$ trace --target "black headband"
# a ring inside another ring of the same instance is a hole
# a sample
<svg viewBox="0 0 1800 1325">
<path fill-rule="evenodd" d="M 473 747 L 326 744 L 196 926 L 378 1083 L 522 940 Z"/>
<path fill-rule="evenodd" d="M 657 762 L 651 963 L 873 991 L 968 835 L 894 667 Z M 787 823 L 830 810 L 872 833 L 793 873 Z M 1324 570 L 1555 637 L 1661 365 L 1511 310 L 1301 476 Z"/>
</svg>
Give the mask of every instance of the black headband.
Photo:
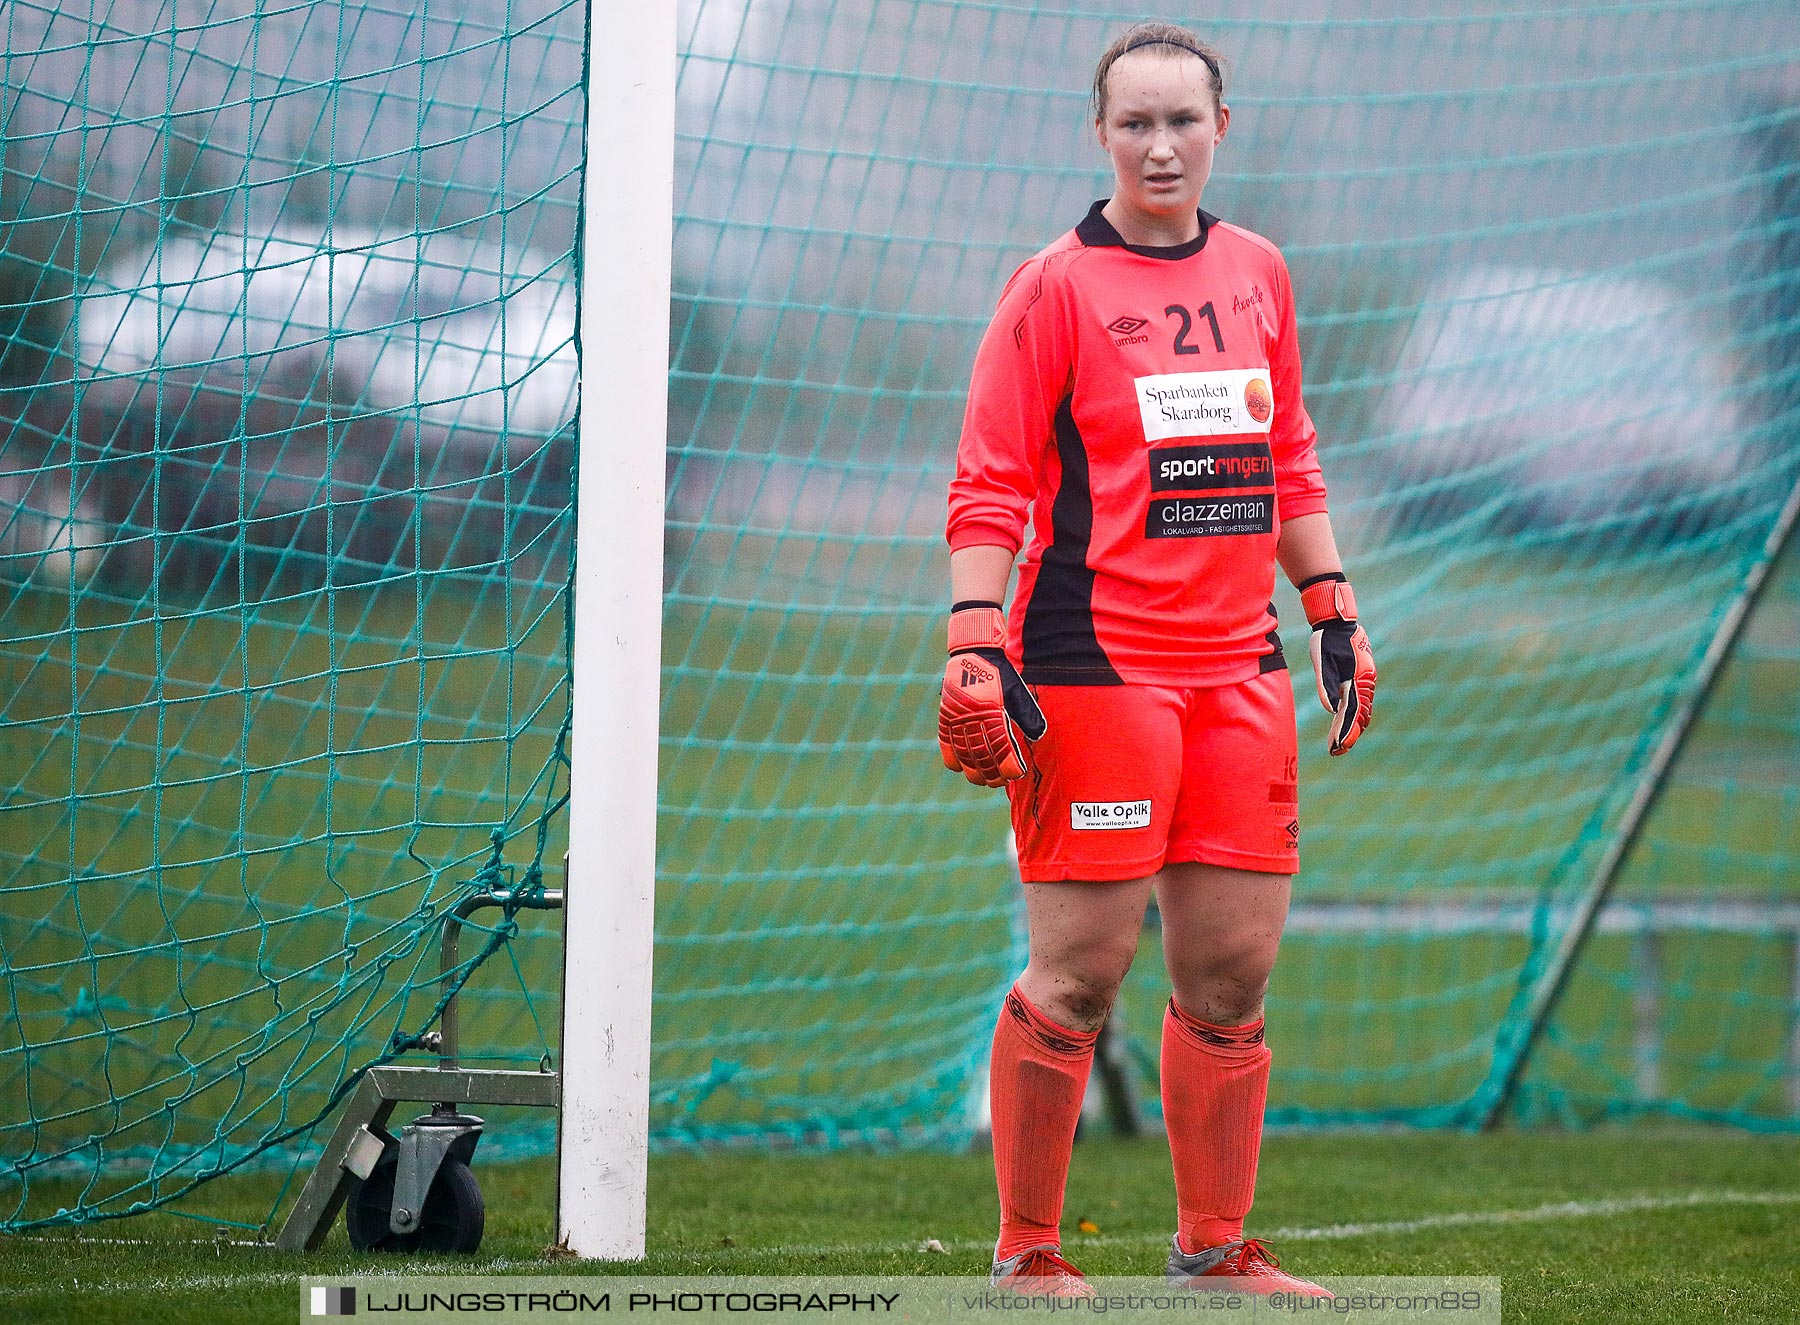
<svg viewBox="0 0 1800 1325">
<path fill-rule="evenodd" d="M 1222 75 L 1219 67 L 1214 58 L 1205 51 L 1194 45 L 1178 38 L 1161 36 L 1147 36 L 1129 44 L 1120 51 L 1115 59 L 1140 48 L 1156 45 L 1168 46 L 1194 55 L 1202 60 L 1210 70 L 1214 78 L 1216 87 L 1222 89 Z"/>
</svg>

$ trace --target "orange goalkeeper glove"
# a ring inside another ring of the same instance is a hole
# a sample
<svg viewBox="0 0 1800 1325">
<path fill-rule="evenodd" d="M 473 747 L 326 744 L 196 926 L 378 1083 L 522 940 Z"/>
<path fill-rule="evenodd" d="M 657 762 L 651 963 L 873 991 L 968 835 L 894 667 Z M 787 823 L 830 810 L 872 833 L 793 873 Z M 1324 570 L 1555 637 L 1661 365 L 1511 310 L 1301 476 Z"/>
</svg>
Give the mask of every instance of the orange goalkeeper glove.
<svg viewBox="0 0 1800 1325">
<path fill-rule="evenodd" d="M 1342 572 L 1332 572 L 1306 580 L 1299 587 L 1302 606 L 1313 629 L 1310 648 L 1319 697 L 1325 708 L 1334 715 L 1330 728 L 1329 749 L 1334 757 L 1348 751 L 1371 723 L 1377 675 L 1369 639 L 1359 623 L 1354 595 Z"/>
<path fill-rule="evenodd" d="M 1004 653 L 1005 618 L 998 604 L 972 600 L 955 604 L 948 623 L 949 657 L 940 695 L 939 732 L 940 753 L 947 769 L 961 771 L 972 784 L 994 787 L 1022 776 L 1026 770 L 1023 738 L 1036 741 L 1047 731 L 1047 721 L 1027 686 Z"/>
</svg>

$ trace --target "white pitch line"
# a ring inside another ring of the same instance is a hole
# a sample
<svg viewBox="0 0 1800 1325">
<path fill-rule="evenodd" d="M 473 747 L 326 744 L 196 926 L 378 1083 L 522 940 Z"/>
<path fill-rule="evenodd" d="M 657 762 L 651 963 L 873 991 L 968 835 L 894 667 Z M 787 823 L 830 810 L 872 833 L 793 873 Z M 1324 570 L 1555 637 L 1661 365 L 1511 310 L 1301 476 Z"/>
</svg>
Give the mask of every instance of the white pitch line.
<svg viewBox="0 0 1800 1325">
<path fill-rule="evenodd" d="M 1648 1195 L 1553 1203 L 1522 1209 L 1487 1211 L 1457 1211 L 1402 1220 L 1281 1228 L 1261 1234 L 1271 1241 L 1320 1241 L 1370 1236 L 1400 1235 L 1438 1228 L 1492 1226 L 1553 1221 L 1563 1219 L 1605 1218 L 1628 1213 L 1723 1205 L 1800 1205 L 1800 1192 L 1696 1191 L 1671 1195 Z M 918 1250 L 918 1241 L 871 1247 L 865 1244 L 825 1244 L 806 1246 L 741 1247 L 706 1251 L 706 1256 L 732 1259 L 777 1254 L 815 1255 L 858 1251 L 897 1252 Z M 1081 1236 L 1071 1246 L 1130 1246 L 1168 1243 L 1168 1233 Z"/>
<path fill-rule="evenodd" d="M 1452 1212 L 1413 1219 L 1274 1230 L 1269 1239 L 1324 1240 L 1409 1233 L 1439 1228 L 1542 1222 L 1568 1218 L 1602 1218 L 1631 1213 L 1720 1205 L 1787 1205 L 1800 1203 L 1800 1192 L 1693 1191 L 1682 1195 L 1621 1197 L 1584 1202 L 1553 1203 L 1520 1210 L 1481 1212 Z"/>
<path fill-rule="evenodd" d="M 1552 1203 L 1522 1209 L 1448 1212 L 1411 1219 L 1275 1229 L 1266 1234 L 1271 1241 L 1317 1241 L 1406 1234 L 1442 1228 L 1494 1226 L 1612 1217 L 1626 1214 L 1711 1206 L 1783 1206 L 1800 1204 L 1800 1192 L 1696 1191 L 1671 1195 L 1647 1195 Z M 223 1274 L 80 1284 L 80 1291 L 107 1293 L 130 1291 L 166 1292 L 257 1284 L 299 1284 L 307 1278 L 330 1278 L 339 1272 L 287 1273 Z M 557 1274 L 554 1264 L 496 1258 L 480 1263 L 428 1262 L 390 1268 L 342 1272 L 344 1278 L 407 1278 L 423 1276 L 465 1276 L 500 1270 L 528 1269 L 538 1274 Z M 789 1246 L 722 1248 L 690 1253 L 697 1258 L 736 1260 L 783 1255 L 900 1252 L 917 1250 L 917 1242 L 876 1245 L 850 1243 Z M 1099 1235 L 1081 1238 L 1076 1246 L 1164 1244 L 1166 1234 Z M 67 1294 L 71 1286 L 53 1281 L 13 1290 L 25 1296 Z M 136 1243 L 136 1239 L 83 1239 L 90 1245 L 97 1242 Z M 197 1242 L 161 1245 L 209 1245 Z"/>
</svg>

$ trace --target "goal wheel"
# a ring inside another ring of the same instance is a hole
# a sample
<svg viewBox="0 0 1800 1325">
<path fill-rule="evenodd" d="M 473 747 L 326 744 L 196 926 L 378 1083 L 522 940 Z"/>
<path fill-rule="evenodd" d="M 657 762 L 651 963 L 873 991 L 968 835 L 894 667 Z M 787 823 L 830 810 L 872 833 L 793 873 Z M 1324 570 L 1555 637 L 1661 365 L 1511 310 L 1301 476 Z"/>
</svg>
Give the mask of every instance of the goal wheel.
<svg viewBox="0 0 1800 1325">
<path fill-rule="evenodd" d="M 462 1160 L 446 1155 L 429 1188 L 417 1227 L 404 1234 L 393 1232 L 390 1223 L 398 1164 L 398 1147 L 389 1146 L 367 1179 L 355 1183 L 346 1202 L 345 1220 L 350 1243 L 356 1251 L 453 1253 L 464 1254 L 476 1252 L 484 1232 L 485 1208 L 479 1185 L 469 1166 Z"/>
</svg>

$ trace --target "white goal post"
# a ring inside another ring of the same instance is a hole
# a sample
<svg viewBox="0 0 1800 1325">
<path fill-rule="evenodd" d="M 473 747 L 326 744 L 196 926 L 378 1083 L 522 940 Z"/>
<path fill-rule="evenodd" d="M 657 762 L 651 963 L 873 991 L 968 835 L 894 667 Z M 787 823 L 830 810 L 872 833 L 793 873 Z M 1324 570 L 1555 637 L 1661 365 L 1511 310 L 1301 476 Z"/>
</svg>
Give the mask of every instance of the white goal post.
<svg viewBox="0 0 1800 1325">
<path fill-rule="evenodd" d="M 581 361 L 571 755 L 570 856 L 565 905 L 565 958 L 557 1208 L 557 1240 L 581 1257 L 622 1260 L 644 1256 L 656 819 L 663 525 L 674 156 L 676 6 L 668 0 L 601 7 L 590 0 L 579 339 Z"/>
</svg>

